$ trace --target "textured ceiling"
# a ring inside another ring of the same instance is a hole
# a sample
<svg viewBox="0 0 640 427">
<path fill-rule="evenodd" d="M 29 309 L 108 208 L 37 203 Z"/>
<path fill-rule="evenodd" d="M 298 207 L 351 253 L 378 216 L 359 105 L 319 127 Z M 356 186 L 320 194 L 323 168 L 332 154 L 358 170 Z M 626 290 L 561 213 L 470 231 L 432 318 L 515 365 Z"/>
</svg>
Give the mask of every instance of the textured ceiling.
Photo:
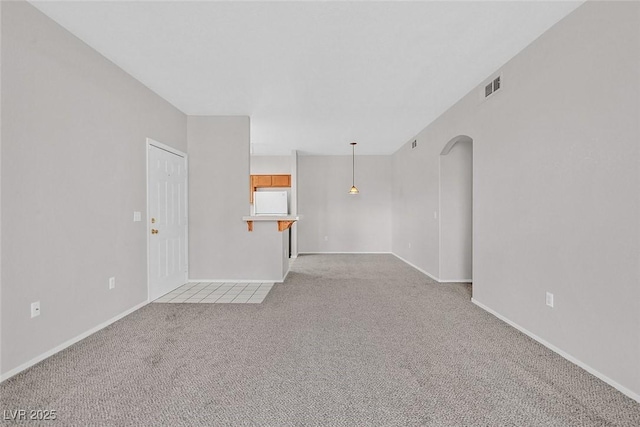
<svg viewBox="0 0 640 427">
<path fill-rule="evenodd" d="M 583 2 L 485 2 L 481 1 L 417 2 L 288 2 L 80 1 L 31 1 L 35 6 L 186 114 L 193 115 L 249 115 L 251 119 L 251 141 L 254 154 L 289 154 L 293 148 L 309 154 L 350 154 L 349 142 L 358 141 L 358 154 L 389 154 L 393 152 L 550 27 Z"/>
</svg>

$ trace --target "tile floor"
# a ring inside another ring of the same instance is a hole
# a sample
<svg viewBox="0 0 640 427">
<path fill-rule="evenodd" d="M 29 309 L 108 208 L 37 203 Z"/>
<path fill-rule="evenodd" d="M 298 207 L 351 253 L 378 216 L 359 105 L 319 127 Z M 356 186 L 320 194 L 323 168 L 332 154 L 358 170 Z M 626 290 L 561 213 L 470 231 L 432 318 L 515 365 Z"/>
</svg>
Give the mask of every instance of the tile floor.
<svg viewBox="0 0 640 427">
<path fill-rule="evenodd" d="M 203 282 L 201 283 L 188 283 L 157 299 L 153 302 L 160 303 L 261 303 L 272 288 L 273 283 L 219 283 Z"/>
</svg>

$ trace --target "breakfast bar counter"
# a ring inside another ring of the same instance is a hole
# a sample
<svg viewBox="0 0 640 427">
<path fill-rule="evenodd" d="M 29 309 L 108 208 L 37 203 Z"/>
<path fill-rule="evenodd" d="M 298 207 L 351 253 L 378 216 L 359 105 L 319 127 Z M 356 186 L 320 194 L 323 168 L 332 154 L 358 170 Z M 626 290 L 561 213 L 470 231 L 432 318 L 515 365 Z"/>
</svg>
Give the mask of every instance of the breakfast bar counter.
<svg viewBox="0 0 640 427">
<path fill-rule="evenodd" d="M 243 216 L 242 220 L 247 222 L 248 231 L 250 232 L 253 231 L 253 221 L 270 221 L 277 222 L 277 229 L 281 232 L 291 227 L 292 224 L 299 220 L 299 216 L 294 216 L 268 215 L 254 215 L 250 216 Z"/>
</svg>

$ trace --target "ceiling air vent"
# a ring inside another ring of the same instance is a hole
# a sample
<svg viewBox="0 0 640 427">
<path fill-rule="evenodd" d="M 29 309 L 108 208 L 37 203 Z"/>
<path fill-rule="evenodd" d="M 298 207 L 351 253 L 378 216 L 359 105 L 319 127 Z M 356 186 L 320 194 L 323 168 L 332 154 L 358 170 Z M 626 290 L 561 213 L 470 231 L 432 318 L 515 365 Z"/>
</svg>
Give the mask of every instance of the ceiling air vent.
<svg viewBox="0 0 640 427">
<path fill-rule="evenodd" d="M 417 140 L 414 140 L 412 143 L 411 148 L 412 146 L 412 150 L 413 149 L 417 147 Z"/>
<path fill-rule="evenodd" d="M 484 89 L 484 97 L 486 98 L 488 97 L 497 91 L 501 88 L 501 76 L 497 76 L 497 77 L 487 84 Z"/>
</svg>

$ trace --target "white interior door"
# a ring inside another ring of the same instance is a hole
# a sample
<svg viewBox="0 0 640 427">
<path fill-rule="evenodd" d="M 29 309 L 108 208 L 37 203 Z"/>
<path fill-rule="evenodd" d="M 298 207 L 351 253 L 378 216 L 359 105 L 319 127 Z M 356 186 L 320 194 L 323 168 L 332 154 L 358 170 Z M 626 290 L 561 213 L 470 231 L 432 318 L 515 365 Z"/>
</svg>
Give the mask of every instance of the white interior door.
<svg viewBox="0 0 640 427">
<path fill-rule="evenodd" d="M 152 301 L 186 283 L 188 275 L 187 248 L 187 160 L 186 155 L 161 144 L 149 140 L 148 145 L 148 195 L 149 299 Z"/>
</svg>

